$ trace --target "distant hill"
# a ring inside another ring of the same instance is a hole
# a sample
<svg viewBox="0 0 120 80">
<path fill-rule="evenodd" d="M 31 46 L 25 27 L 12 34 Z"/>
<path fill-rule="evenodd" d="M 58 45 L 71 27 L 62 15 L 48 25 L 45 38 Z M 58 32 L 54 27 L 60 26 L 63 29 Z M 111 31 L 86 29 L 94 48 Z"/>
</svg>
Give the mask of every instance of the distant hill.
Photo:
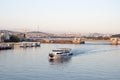
<svg viewBox="0 0 120 80">
<path fill-rule="evenodd" d="M 53 34 L 43 32 L 37 31 L 30 31 L 32 32 L 27 32 L 27 34 L 37 34 L 47 36 L 52 36 Z"/>
<path fill-rule="evenodd" d="M 18 34 L 22 32 L 13 31 L 9 30 L 0 30 L 0 33 L 6 33 L 7 31 L 10 35 L 13 34 L 11 35 L 15 34 Z"/>
<path fill-rule="evenodd" d="M 26 32 L 27 35 L 32 34 L 33 35 L 46 36 L 52 36 L 53 34 L 43 32 L 37 31 L 33 31 L 29 32 Z M 8 32 L 10 34 L 14 34 L 15 35 L 20 33 L 24 33 L 22 32 L 13 31 L 7 30 L 0 30 L 0 34 L 2 32 L 3 33 Z"/>
<path fill-rule="evenodd" d="M 15 31 L 5 30 L 0 30 L 0 32 L 5 33 L 3 32 L 8 32 L 13 33 Z"/>
<path fill-rule="evenodd" d="M 120 39 L 120 34 L 116 34 L 114 35 L 110 36 L 112 37 L 119 37 Z"/>
<path fill-rule="evenodd" d="M 40 34 L 44 34 L 49 35 L 49 33 L 42 32 L 38 31 L 30 31 L 32 32 L 28 32 L 26 33 L 31 33 Z"/>
<path fill-rule="evenodd" d="M 101 36 L 105 34 L 99 33 L 92 33 L 93 36 Z"/>
</svg>

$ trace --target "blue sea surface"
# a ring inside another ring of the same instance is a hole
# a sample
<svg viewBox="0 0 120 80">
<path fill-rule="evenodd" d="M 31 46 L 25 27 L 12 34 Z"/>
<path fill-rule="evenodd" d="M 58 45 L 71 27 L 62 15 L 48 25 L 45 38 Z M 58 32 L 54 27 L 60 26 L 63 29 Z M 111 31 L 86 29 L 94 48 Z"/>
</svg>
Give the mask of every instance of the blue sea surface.
<svg viewBox="0 0 120 80">
<path fill-rule="evenodd" d="M 4 50 L 0 51 L 0 80 L 120 80 L 120 45 L 110 45 L 109 43 L 93 42 L 89 42 L 85 44 L 41 44 L 41 47 L 33 48 L 16 48 L 12 50 Z M 53 60 L 49 60 L 48 55 L 52 50 L 52 49 L 56 49 L 54 48 L 71 48 L 73 52 L 73 54 L 72 56 L 65 59 Z"/>
</svg>

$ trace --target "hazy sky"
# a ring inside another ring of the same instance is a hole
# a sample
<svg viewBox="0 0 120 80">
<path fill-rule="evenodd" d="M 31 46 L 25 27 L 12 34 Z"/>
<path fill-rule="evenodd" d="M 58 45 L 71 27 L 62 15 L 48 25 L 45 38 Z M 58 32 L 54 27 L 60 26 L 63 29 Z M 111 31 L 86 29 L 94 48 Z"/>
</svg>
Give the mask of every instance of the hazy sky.
<svg viewBox="0 0 120 80">
<path fill-rule="evenodd" d="M 56 32 L 78 32 L 82 33 L 91 32 L 95 32 L 114 33 L 120 33 L 120 0 L 0 0 L 0 29 L 6 29 L 21 30 L 21 31 L 25 29 L 25 27 L 28 31 L 33 30 Z"/>
</svg>

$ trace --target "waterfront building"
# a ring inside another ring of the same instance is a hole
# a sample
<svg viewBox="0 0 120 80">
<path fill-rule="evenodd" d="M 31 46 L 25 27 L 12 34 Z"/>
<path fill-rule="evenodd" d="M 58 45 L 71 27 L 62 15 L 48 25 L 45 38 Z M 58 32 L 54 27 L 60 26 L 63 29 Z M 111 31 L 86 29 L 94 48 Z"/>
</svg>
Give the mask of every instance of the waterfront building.
<svg viewBox="0 0 120 80">
<path fill-rule="evenodd" d="M 79 38 L 74 38 L 73 41 L 73 43 L 80 43 L 81 41 L 81 39 Z"/>
<path fill-rule="evenodd" d="M 22 33 L 15 35 L 21 40 L 19 41 L 25 40 L 26 37 L 24 33 Z"/>
<path fill-rule="evenodd" d="M 0 42 L 3 42 L 4 40 L 4 36 L 3 38 L 4 34 L 5 33 L 0 33 Z"/>
<path fill-rule="evenodd" d="M 111 41 L 113 45 L 120 45 L 120 38 L 116 38 L 118 37 L 114 38 L 111 38 L 110 41 Z"/>
<path fill-rule="evenodd" d="M 9 40 L 10 38 L 9 32 L 7 31 L 5 32 L 4 33 L 4 40 Z"/>
</svg>

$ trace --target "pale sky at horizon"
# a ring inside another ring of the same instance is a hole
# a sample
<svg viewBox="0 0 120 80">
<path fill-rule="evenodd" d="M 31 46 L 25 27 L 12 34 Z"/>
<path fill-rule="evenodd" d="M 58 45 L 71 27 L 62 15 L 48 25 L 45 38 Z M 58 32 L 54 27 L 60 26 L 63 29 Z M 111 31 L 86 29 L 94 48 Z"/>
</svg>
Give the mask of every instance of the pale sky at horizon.
<svg viewBox="0 0 120 80">
<path fill-rule="evenodd" d="M 120 33 L 120 0 L 0 0 L 0 29 L 18 30 L 22 30 L 26 28 L 26 29 L 31 31 L 34 30 L 44 31 L 57 32 L 78 32 L 82 33 L 91 32 L 110 33 Z M 39 29 L 38 27 L 39 25 Z"/>
</svg>

